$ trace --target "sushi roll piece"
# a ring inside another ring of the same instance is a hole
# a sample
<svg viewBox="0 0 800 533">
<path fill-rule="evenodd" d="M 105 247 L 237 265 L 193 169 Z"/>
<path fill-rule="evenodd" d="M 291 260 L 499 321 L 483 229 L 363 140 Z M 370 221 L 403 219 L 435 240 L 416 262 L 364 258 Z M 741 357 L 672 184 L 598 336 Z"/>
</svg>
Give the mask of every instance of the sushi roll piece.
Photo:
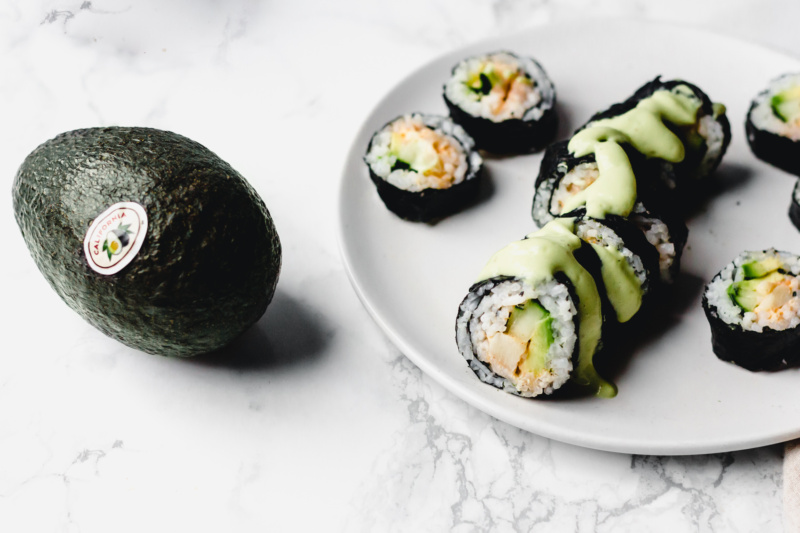
<svg viewBox="0 0 800 533">
<path fill-rule="evenodd" d="M 706 287 L 703 296 L 703 307 L 710 324 L 713 349 L 718 358 L 730 362 L 752 371 L 781 369 L 800 363 L 800 280 L 800 257 L 789 253 L 769 249 L 763 251 L 743 252 L 717 274 Z"/>
<path fill-rule="evenodd" d="M 758 94 L 752 102 L 746 117 L 745 128 L 749 145 L 755 156 L 764 161 L 796 176 L 800 176 L 800 73 L 783 75 L 772 81 L 767 88 Z"/>
<path fill-rule="evenodd" d="M 797 229 L 800 230 L 800 179 L 797 180 L 793 189 L 792 198 L 789 210 L 789 217 L 792 222 Z"/>
<path fill-rule="evenodd" d="M 496 154 L 512 154 L 527 153 L 543 147 L 553 139 L 559 121 L 555 112 L 556 96 L 554 86 L 539 63 L 531 58 L 504 51 L 470 57 L 460 62 L 452 70 L 451 76 L 444 85 L 443 96 L 453 120 L 461 125 L 475 140 L 478 148 Z"/>
<path fill-rule="evenodd" d="M 493 255 L 459 306 L 456 322 L 456 341 L 459 351 L 480 380 L 515 395 L 533 397 L 550 394 L 568 382 L 583 391 L 603 397 L 616 395 L 616 388 L 597 373 L 593 363 L 602 346 L 605 302 L 599 262 L 592 249 L 574 234 L 574 220 L 560 218 L 541 230 L 507 246 Z"/>
<path fill-rule="evenodd" d="M 567 279 L 553 280 L 533 285 L 519 278 L 501 276 L 474 284 L 459 307 L 456 334 L 459 350 L 477 376 L 484 382 L 510 393 L 526 397 L 532 397 L 551 393 L 566 383 L 573 369 L 573 358 L 576 358 L 578 318 L 574 299 Z"/>
<path fill-rule="evenodd" d="M 637 89 L 633 95 L 626 100 L 594 115 L 579 131 L 591 126 L 598 121 L 619 116 L 635 108 L 659 92 L 664 92 L 682 96 L 694 102 L 697 109 L 695 119 L 687 123 L 678 124 L 667 120 L 668 126 L 684 145 L 684 156 L 680 162 L 663 162 L 659 178 L 674 189 L 682 183 L 705 178 L 713 172 L 721 161 L 731 141 L 731 129 L 724 105 L 712 102 L 708 95 L 694 84 L 681 80 L 662 81 L 659 76 Z"/>
<path fill-rule="evenodd" d="M 462 128 L 447 117 L 415 113 L 398 117 L 376 132 L 370 141 L 364 160 L 368 167 L 370 177 L 386 207 L 401 218 L 411 221 L 430 222 L 450 215 L 464 208 L 477 197 L 483 160 L 474 147 L 474 141 Z"/>
</svg>

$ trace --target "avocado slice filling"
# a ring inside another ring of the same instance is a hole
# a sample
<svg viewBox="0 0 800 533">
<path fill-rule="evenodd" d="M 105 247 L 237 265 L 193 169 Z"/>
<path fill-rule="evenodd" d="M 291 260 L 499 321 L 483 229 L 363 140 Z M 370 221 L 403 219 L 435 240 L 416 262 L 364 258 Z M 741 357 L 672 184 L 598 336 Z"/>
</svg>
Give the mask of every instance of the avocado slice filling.
<svg viewBox="0 0 800 533">
<path fill-rule="evenodd" d="M 467 87 L 477 95 L 488 95 L 494 85 L 503 80 L 492 64 L 486 64 L 480 70 L 475 72 L 470 75 L 466 82 Z"/>
<path fill-rule="evenodd" d="M 494 335 L 491 339 L 489 348 L 492 353 L 495 372 L 509 379 L 526 374 L 537 375 L 541 373 L 550 371 L 547 354 L 553 342 L 552 318 L 549 312 L 533 299 L 516 306 L 511 311 L 505 332 Z"/>
<path fill-rule="evenodd" d="M 771 256 L 761 260 L 757 260 L 742 264 L 741 268 L 745 279 L 747 280 L 752 279 L 761 278 L 784 267 L 781 261 L 778 257 Z"/>
<path fill-rule="evenodd" d="M 409 170 L 419 173 L 424 173 L 436 167 L 439 162 L 439 156 L 433 144 L 430 140 L 423 138 L 415 130 L 401 133 L 393 132 L 389 147 L 389 153 L 397 158 L 392 170 L 402 169 Z"/>
<path fill-rule="evenodd" d="M 732 283 L 728 290 L 728 294 L 736 305 L 748 312 L 753 311 L 758 307 L 765 309 L 778 309 L 788 302 L 794 295 L 792 291 L 787 284 L 783 283 L 787 276 L 776 269 L 756 278 L 747 279 Z"/>
<path fill-rule="evenodd" d="M 774 115 L 784 122 L 787 123 L 795 119 L 800 113 L 800 86 L 793 86 L 772 96 L 770 101 L 770 105 Z"/>
</svg>

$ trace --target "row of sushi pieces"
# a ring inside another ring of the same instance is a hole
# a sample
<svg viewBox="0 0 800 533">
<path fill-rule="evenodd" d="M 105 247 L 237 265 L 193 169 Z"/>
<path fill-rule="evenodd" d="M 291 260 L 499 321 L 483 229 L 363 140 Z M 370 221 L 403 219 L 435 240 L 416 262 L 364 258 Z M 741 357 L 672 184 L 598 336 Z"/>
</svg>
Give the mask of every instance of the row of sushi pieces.
<svg viewBox="0 0 800 533">
<path fill-rule="evenodd" d="M 546 151 L 539 171 L 531 214 L 541 229 L 507 246 L 492 256 L 460 305 L 456 322 L 456 343 L 461 354 L 480 380 L 518 396 L 533 397 L 549 394 L 569 383 L 584 391 L 604 397 L 616 395 L 616 387 L 597 372 L 596 364 L 625 325 L 653 301 L 655 295 L 674 279 L 688 232 L 681 218 L 680 198 L 690 196 L 695 183 L 716 169 L 730 142 L 730 126 L 723 106 L 712 102 L 701 89 L 683 80 L 665 81 L 658 78 L 638 89 L 629 99 L 595 115 L 567 141 L 554 143 Z"/>
<path fill-rule="evenodd" d="M 791 174 L 800 177 L 800 116 L 800 73 L 789 73 L 778 77 L 770 82 L 768 86 L 753 99 L 748 111 L 745 126 L 748 142 L 754 155 L 766 162 Z M 793 224 L 800 230 L 800 179 L 795 184 L 789 211 L 789 216 Z"/>
<path fill-rule="evenodd" d="M 718 357 L 752 371 L 773 371 L 800 364 L 800 257 L 787 251 L 767 250 L 743 252 L 721 270 L 705 288 L 703 295 L 703 307 L 711 328 L 713 350 Z M 773 80 L 752 101 L 747 114 L 745 128 L 750 148 L 758 158 L 795 176 L 800 175 L 800 74 L 788 73 Z M 789 210 L 789 219 L 800 230 L 800 179 L 794 187 Z"/>
<path fill-rule="evenodd" d="M 410 113 L 395 118 L 378 130 L 371 138 L 364 159 L 380 197 L 388 209 L 400 217 L 410 221 L 431 222 L 455 213 L 470 204 L 478 196 L 483 160 L 478 150 L 499 154 L 519 154 L 541 149 L 553 139 L 557 128 L 556 97 L 554 85 L 537 60 L 503 51 L 469 57 L 455 65 L 443 88 L 443 96 L 450 116 Z"/>
</svg>

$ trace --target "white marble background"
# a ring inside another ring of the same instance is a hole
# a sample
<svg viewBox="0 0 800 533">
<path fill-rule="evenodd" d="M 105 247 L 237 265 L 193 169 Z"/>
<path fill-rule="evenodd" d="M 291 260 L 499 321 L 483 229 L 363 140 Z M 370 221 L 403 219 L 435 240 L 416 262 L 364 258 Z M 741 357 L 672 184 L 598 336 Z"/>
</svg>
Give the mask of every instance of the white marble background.
<svg viewBox="0 0 800 533">
<path fill-rule="evenodd" d="M 220 531 L 494 531 L 781 532 L 781 446 L 697 457 L 647 457 L 597 452 L 550 441 L 501 423 L 466 405 L 424 375 L 389 344 L 360 305 L 340 265 L 334 232 L 335 198 L 344 157 L 361 121 L 382 95 L 414 68 L 442 53 L 471 41 L 557 20 L 622 16 L 690 24 L 800 54 L 800 3 L 794 1 L 676 0 L 665 2 L 626 0 L 438 0 L 427 2 L 200 0 L 0 0 L 0 175 L 8 195 L 0 204 L 2 335 L 0 363 L 0 531 L 67 532 Z M 230 362 L 170 360 L 135 352 L 97 333 L 61 303 L 37 271 L 14 224 L 9 191 L 16 168 L 31 149 L 61 131 L 96 125 L 143 125 L 176 131 L 198 140 L 227 160 L 254 184 L 274 215 L 284 246 L 284 267 L 275 301 L 259 324 L 230 349 Z"/>
</svg>

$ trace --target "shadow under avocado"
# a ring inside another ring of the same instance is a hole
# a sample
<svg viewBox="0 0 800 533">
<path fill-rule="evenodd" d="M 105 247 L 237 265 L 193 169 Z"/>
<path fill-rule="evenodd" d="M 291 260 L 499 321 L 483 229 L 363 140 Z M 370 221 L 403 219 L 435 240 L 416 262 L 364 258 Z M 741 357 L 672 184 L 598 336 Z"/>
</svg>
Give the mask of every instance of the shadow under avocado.
<svg viewBox="0 0 800 533">
<path fill-rule="evenodd" d="M 321 316 L 313 314 L 304 306 L 278 288 L 265 314 L 251 327 L 229 345 L 219 350 L 192 358 L 186 360 L 201 365 L 240 370 L 256 370 L 275 369 L 312 363 L 319 359 L 332 335 L 332 331 Z"/>
</svg>

